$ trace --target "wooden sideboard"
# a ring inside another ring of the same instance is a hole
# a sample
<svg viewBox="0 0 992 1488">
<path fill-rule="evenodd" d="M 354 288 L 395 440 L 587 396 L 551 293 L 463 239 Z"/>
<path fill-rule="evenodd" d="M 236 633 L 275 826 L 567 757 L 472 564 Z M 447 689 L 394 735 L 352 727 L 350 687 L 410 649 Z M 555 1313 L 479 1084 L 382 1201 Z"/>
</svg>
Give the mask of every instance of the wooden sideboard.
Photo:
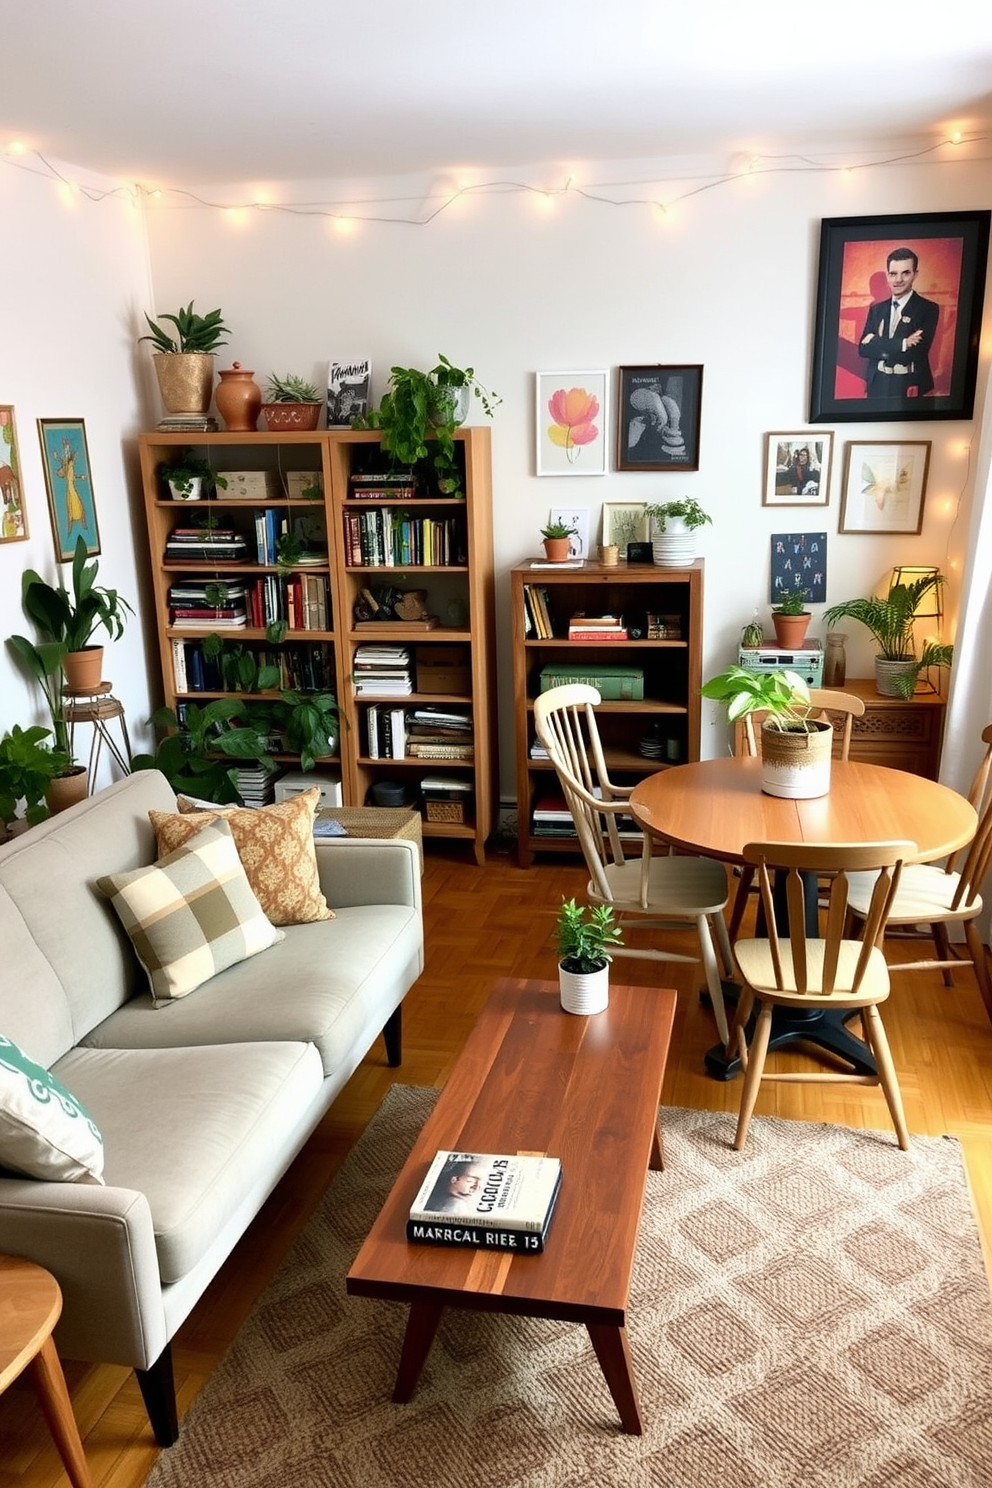
<svg viewBox="0 0 992 1488">
<path fill-rule="evenodd" d="M 848 678 L 840 689 L 860 697 L 865 703 L 865 715 L 853 720 L 850 760 L 887 766 L 936 780 L 938 772 L 946 701 L 940 694 L 919 692 L 907 700 L 879 696 L 874 678 Z M 742 726 L 735 725 L 735 752 L 743 753 Z"/>
</svg>

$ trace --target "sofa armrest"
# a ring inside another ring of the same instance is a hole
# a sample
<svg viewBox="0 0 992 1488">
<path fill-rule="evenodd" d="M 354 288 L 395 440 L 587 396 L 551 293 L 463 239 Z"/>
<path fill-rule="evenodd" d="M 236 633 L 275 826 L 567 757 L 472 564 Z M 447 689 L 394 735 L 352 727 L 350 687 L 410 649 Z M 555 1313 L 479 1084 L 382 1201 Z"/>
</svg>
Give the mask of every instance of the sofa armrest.
<svg viewBox="0 0 992 1488">
<path fill-rule="evenodd" d="M 63 1311 L 55 1335 L 59 1350 L 67 1357 L 147 1368 L 159 1357 L 168 1339 L 151 1213 L 145 1196 L 135 1190 L 80 1183 L 57 1183 L 3 1176 L 0 1180 L 0 1252 L 30 1259 L 53 1273 L 63 1293 Z"/>
<path fill-rule="evenodd" d="M 418 910 L 422 909 L 420 852 L 417 843 L 404 839 L 347 838 L 315 841 L 321 888 L 331 908 L 378 904 L 407 905 Z"/>
</svg>

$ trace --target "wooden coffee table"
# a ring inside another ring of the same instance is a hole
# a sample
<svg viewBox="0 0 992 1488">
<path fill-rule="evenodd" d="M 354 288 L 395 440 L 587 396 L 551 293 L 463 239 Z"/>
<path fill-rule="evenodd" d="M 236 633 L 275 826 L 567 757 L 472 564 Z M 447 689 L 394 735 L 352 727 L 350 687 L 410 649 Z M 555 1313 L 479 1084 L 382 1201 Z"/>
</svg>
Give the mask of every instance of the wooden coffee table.
<svg viewBox="0 0 992 1488">
<path fill-rule="evenodd" d="M 627 1298 L 648 1167 L 663 1168 L 658 1111 L 677 998 L 673 990 L 611 985 L 608 1010 L 586 1018 L 561 1011 L 557 983 L 503 979 L 497 985 L 346 1279 L 348 1293 L 411 1303 L 392 1399 L 401 1403 L 410 1400 L 445 1306 L 584 1323 L 626 1432 L 641 1434 L 642 1426 L 626 1331 Z M 562 1189 L 543 1254 L 515 1256 L 406 1242 L 407 1213 L 437 1150 L 551 1154 L 562 1159 Z"/>
</svg>

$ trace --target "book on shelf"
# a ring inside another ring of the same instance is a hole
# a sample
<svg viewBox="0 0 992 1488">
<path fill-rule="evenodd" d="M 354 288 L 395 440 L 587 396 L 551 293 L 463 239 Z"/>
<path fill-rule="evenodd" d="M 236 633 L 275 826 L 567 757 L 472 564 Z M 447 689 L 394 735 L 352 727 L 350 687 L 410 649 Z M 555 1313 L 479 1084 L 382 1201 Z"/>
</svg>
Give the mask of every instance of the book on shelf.
<svg viewBox="0 0 992 1488">
<path fill-rule="evenodd" d="M 579 569 L 585 566 L 585 559 L 570 559 L 562 561 L 538 560 L 531 561 L 530 569 Z"/>
<path fill-rule="evenodd" d="M 623 617 L 613 614 L 590 616 L 583 614 L 576 614 L 570 618 L 568 628 L 568 639 L 593 641 L 626 640 L 629 635 Z"/>
<path fill-rule="evenodd" d="M 350 427 L 353 419 L 366 413 L 368 406 L 371 376 L 371 359 L 366 356 L 344 361 L 330 360 L 328 367 L 326 410 L 327 427 Z"/>
<path fill-rule="evenodd" d="M 594 661 L 586 665 L 574 665 L 550 664 L 543 667 L 540 674 L 540 691 L 545 692 L 554 687 L 579 683 L 584 683 L 597 689 L 604 701 L 644 701 L 644 669 L 624 666 L 601 665 Z"/>
<path fill-rule="evenodd" d="M 558 1157 L 510 1154 L 485 1154 L 444 1150 L 437 1152 L 408 1214 L 407 1239 L 415 1243 L 475 1246 L 480 1248 L 534 1254 L 542 1252 L 561 1188 L 562 1170 Z"/>
<path fill-rule="evenodd" d="M 598 630 L 586 627 L 574 628 L 570 626 L 568 633 L 568 640 L 575 642 L 582 642 L 590 644 L 608 643 L 614 641 L 625 641 L 629 639 L 627 628 L 615 627 Z"/>
<path fill-rule="evenodd" d="M 190 616 L 176 616 L 171 622 L 174 628 L 206 629 L 221 628 L 247 628 L 247 617 L 243 614 L 231 618 L 219 617 L 214 613 L 209 619 L 197 618 Z"/>
</svg>

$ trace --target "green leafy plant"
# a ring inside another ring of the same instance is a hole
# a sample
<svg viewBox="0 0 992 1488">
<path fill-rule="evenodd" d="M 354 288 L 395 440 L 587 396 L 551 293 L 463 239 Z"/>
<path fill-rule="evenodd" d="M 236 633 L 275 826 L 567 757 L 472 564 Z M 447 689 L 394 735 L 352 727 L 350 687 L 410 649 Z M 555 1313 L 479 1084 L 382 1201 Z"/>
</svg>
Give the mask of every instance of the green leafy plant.
<svg viewBox="0 0 992 1488">
<path fill-rule="evenodd" d="M 52 737 L 50 730 L 39 725 L 24 729 L 15 724 L 0 740 L 0 819 L 7 826 L 16 819 L 18 803 L 25 801 L 25 820 L 34 825 L 49 815 L 43 796 L 52 780 L 69 769 L 70 760 L 66 753 L 45 743 Z"/>
<path fill-rule="evenodd" d="M 248 716 L 259 730 L 281 735 L 289 753 L 299 755 L 301 768 L 305 771 L 312 770 L 318 760 L 330 757 L 337 753 L 340 730 L 340 716 L 337 702 L 333 694 L 326 692 L 306 692 L 283 688 L 277 698 L 259 698 L 248 703 Z"/>
<path fill-rule="evenodd" d="M 877 643 L 881 660 L 913 663 L 902 676 L 892 680 L 900 696 L 907 698 L 912 695 L 921 672 L 933 667 L 951 667 L 954 645 L 926 639 L 917 657 L 914 622 L 923 601 L 946 582 L 943 575 L 933 572 L 907 584 L 894 584 L 886 597 L 872 596 L 854 599 L 833 605 L 824 614 L 824 622 L 831 628 L 843 619 L 853 619 L 865 625 Z"/>
<path fill-rule="evenodd" d="M 542 537 L 546 539 L 565 539 L 577 534 L 577 528 L 563 521 L 550 522 L 544 527 L 540 529 Z"/>
<path fill-rule="evenodd" d="M 226 477 L 212 469 L 207 460 L 191 448 L 186 448 L 173 459 L 161 462 L 158 468 L 158 475 L 166 482 L 172 484 L 181 495 L 188 495 L 192 488 L 192 482 L 197 479 L 202 480 L 206 489 L 216 486 L 226 488 L 228 483 Z M 212 523 L 205 522 L 200 525 L 217 525 L 217 519 L 213 518 Z"/>
<path fill-rule="evenodd" d="M 695 530 L 707 523 L 712 523 L 712 518 L 706 514 L 695 499 L 686 497 L 675 501 L 657 504 L 649 504 L 646 508 L 647 516 L 654 519 L 658 532 L 666 532 L 666 522 L 668 518 L 681 518 L 688 530 Z"/>
<path fill-rule="evenodd" d="M 103 627 L 112 641 L 119 639 L 123 633 L 127 615 L 133 614 L 132 606 L 114 589 L 97 586 L 98 561 L 87 562 L 87 547 L 84 537 L 78 536 L 71 571 L 71 594 L 62 582 L 53 587 L 31 568 L 22 575 L 22 606 L 25 613 L 44 635 L 63 646 L 66 652 L 79 651 L 87 645 L 98 628 Z"/>
<path fill-rule="evenodd" d="M 203 316 L 194 312 L 192 300 L 188 306 L 180 308 L 175 314 L 167 313 L 161 315 L 159 320 L 170 322 L 175 328 L 175 335 L 145 314 L 145 318 L 150 328 L 150 333 L 140 337 L 139 341 L 151 341 L 160 353 L 209 353 L 225 343 L 221 338 L 230 331 L 223 323 L 221 309 L 216 309 Z"/>
<path fill-rule="evenodd" d="M 157 768 L 164 774 L 176 792 L 184 792 L 222 804 L 241 802 L 236 783 L 237 764 L 258 763 L 271 769 L 275 765 L 256 726 L 243 722 L 246 711 L 243 699 L 212 699 L 202 707 L 191 702 L 185 704 L 182 722 L 172 708 L 157 709 L 148 722 L 164 732 L 153 754 L 138 754 L 131 758 L 132 769 Z"/>
<path fill-rule="evenodd" d="M 772 612 L 783 615 L 794 616 L 806 613 L 805 606 L 807 591 L 805 587 L 799 587 L 792 589 L 783 589 L 778 592 L 777 602 L 772 606 Z"/>
<path fill-rule="evenodd" d="M 322 393 L 314 383 L 294 374 L 287 374 L 283 378 L 271 373 L 266 388 L 266 398 L 268 402 L 303 403 L 322 402 Z"/>
<path fill-rule="evenodd" d="M 812 731 L 810 720 L 811 706 L 808 686 L 798 673 L 789 669 L 774 670 L 763 673 L 755 673 L 734 664 L 709 680 L 701 689 L 702 696 L 726 705 L 729 720 L 735 721 L 754 711 L 766 712 L 768 725 L 782 731 L 799 731 L 807 733 Z"/>
<path fill-rule="evenodd" d="M 597 971 L 612 960 L 611 949 L 622 943 L 622 930 L 615 920 L 612 905 L 578 906 L 574 898 L 568 901 L 563 901 L 558 913 L 556 928 L 558 957 L 565 970 L 585 974 Z"/>
<path fill-rule="evenodd" d="M 491 418 L 501 399 L 483 388 L 476 378 L 473 368 L 459 369 L 440 353 L 438 364 L 428 372 L 396 366 L 391 368 L 389 385 L 379 407 L 353 420 L 353 428 L 380 431 L 382 448 L 397 466 L 412 467 L 422 460 L 431 460 L 441 494 L 456 494 L 461 488 L 462 480 L 455 453 L 454 433 L 460 421 L 454 393 L 466 387 L 480 399 L 484 412 Z"/>
<path fill-rule="evenodd" d="M 55 641 L 43 641 L 36 643 L 21 635 L 15 634 L 7 639 L 8 648 L 27 677 L 36 682 L 42 691 L 51 720 L 56 746 L 71 759 L 68 722 L 65 717 L 63 694 L 63 666 L 66 650 L 64 643 Z"/>
</svg>

